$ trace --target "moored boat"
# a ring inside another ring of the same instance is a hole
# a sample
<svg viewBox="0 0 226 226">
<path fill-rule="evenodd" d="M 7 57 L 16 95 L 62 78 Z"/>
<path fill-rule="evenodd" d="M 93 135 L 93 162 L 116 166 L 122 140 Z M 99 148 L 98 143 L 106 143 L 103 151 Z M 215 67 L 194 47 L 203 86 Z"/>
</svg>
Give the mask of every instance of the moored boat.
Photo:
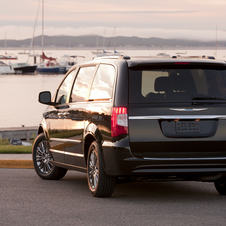
<svg viewBox="0 0 226 226">
<path fill-rule="evenodd" d="M 72 67 L 77 63 L 77 59 L 80 58 L 85 58 L 85 56 L 69 55 L 66 55 L 62 56 L 59 62 L 59 65 L 63 67 L 66 67 L 65 73 L 67 73 L 67 71 L 69 71 L 71 67 Z"/>
<path fill-rule="evenodd" d="M 41 57 L 41 58 L 43 61 L 37 66 L 36 71 L 38 73 L 65 73 L 66 69 L 66 67 L 65 66 L 61 66 L 58 62 L 57 64 L 56 58 L 48 57 L 44 54 L 44 51 Z M 48 61 L 45 61 L 46 60 Z"/>
<path fill-rule="evenodd" d="M 14 74 L 15 72 L 12 66 L 11 65 L 7 65 L 7 64 L 1 61 L 0 62 L 0 74 Z"/>
<path fill-rule="evenodd" d="M 0 55 L 0 60 L 17 60 L 18 59 L 17 56 L 5 55 Z"/>
<path fill-rule="evenodd" d="M 66 67 L 62 67 L 58 65 L 54 65 L 54 64 L 50 62 L 44 63 L 46 62 L 39 64 L 36 69 L 35 71 L 38 73 L 57 73 L 64 74 L 66 70 Z"/>
<path fill-rule="evenodd" d="M 13 64 L 12 66 L 15 71 L 15 73 L 19 74 L 34 73 L 37 67 L 37 65 L 30 65 L 27 63 L 15 63 L 17 64 Z"/>
</svg>

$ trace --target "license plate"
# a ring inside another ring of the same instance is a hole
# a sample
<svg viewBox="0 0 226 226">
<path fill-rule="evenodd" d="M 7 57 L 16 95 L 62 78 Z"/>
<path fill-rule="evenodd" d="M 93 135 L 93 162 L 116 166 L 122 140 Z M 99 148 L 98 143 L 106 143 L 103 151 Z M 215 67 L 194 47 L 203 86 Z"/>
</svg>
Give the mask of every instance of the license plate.
<svg viewBox="0 0 226 226">
<path fill-rule="evenodd" d="M 192 122 L 188 121 L 190 122 L 182 121 L 184 122 L 177 121 L 176 124 L 176 132 L 179 133 L 199 133 L 200 131 L 199 123 L 198 121 Z"/>
</svg>

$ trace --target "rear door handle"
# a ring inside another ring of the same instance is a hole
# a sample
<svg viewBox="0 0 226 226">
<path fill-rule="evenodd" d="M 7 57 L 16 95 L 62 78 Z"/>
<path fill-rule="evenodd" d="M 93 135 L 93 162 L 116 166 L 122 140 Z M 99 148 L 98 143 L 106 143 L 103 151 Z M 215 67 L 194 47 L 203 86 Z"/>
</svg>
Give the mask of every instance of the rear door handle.
<svg viewBox="0 0 226 226">
<path fill-rule="evenodd" d="M 71 113 L 67 112 L 62 112 L 58 113 L 59 118 L 60 117 L 64 117 L 69 115 Z"/>
<path fill-rule="evenodd" d="M 64 112 L 63 115 L 66 116 L 70 114 L 69 112 Z"/>
</svg>

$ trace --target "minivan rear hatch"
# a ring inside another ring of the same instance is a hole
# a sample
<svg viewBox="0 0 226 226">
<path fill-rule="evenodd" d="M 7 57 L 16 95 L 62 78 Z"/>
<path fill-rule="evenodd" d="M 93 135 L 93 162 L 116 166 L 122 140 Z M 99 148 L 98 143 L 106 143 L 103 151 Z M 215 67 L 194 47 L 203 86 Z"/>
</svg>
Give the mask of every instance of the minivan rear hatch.
<svg viewBox="0 0 226 226">
<path fill-rule="evenodd" d="M 128 110 L 130 145 L 132 154 L 137 157 L 148 158 L 178 158 L 189 157 L 193 158 L 226 156 L 226 71 L 225 63 L 184 62 L 177 61 L 174 62 L 141 64 L 134 64 L 130 66 L 129 75 L 129 106 Z"/>
</svg>

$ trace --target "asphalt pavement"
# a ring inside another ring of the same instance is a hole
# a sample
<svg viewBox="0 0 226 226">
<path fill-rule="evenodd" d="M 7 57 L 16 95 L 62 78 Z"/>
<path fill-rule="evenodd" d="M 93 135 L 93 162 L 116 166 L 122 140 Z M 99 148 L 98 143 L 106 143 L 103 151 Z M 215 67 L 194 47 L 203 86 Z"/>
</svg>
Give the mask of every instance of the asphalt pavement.
<svg viewBox="0 0 226 226">
<path fill-rule="evenodd" d="M 70 170 L 67 173 L 61 180 L 43 180 L 39 178 L 33 169 L 8 169 L 0 168 L 0 216 L 0 226 L 29 226 L 33 225 L 48 226 L 84 226 L 88 225 L 95 226 L 196 226 L 226 226 L 226 220 L 225 214 L 226 206 L 226 196 L 219 195 L 214 187 L 213 183 L 208 183 L 184 181 L 173 182 L 169 181 L 161 182 L 147 182 L 117 183 L 113 195 L 109 198 L 96 198 L 91 195 L 88 188 L 86 174 Z"/>
<path fill-rule="evenodd" d="M 28 169 L 33 167 L 31 154 L 0 154 L 0 191 L 0 213 L 1 211 L 0 225 L 8 226 L 53 225 L 57 226 L 65 225 L 69 226 L 71 225 L 116 226 L 114 225 L 135 226 L 151 225 L 160 226 L 171 225 L 176 226 L 187 225 L 192 226 L 217 225 L 221 226 L 225 225 L 226 196 L 219 195 L 214 187 L 213 183 L 191 182 L 173 182 L 169 181 L 163 182 L 146 182 L 120 183 L 116 185 L 116 189 L 111 198 L 96 198 L 92 197 L 88 190 L 86 174 L 69 170 L 63 179 L 56 181 L 41 180 L 36 174 L 34 170 Z"/>
</svg>

